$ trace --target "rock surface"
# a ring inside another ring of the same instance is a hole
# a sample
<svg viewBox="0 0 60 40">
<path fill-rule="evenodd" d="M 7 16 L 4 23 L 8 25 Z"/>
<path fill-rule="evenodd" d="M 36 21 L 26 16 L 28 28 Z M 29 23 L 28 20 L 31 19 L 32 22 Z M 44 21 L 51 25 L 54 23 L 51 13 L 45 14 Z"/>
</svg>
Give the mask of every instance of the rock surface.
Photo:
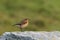
<svg viewBox="0 0 60 40">
<path fill-rule="evenodd" d="M 2 34 L 4 35 L 0 36 L 0 40 L 60 40 L 60 32 L 58 31 L 47 32 L 45 31 L 36 32 L 32 31 L 27 31 L 23 32 L 6 32 Z"/>
</svg>

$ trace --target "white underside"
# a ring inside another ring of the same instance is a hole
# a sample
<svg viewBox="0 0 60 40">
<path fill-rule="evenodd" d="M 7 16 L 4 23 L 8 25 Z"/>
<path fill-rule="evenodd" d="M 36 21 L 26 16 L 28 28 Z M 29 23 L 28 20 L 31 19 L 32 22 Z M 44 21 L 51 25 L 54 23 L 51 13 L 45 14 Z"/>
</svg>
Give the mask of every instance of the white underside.
<svg viewBox="0 0 60 40">
<path fill-rule="evenodd" d="M 15 26 L 20 27 L 24 28 L 28 26 L 28 23 L 23 25 L 19 26 L 21 25 L 17 25 Z"/>
</svg>

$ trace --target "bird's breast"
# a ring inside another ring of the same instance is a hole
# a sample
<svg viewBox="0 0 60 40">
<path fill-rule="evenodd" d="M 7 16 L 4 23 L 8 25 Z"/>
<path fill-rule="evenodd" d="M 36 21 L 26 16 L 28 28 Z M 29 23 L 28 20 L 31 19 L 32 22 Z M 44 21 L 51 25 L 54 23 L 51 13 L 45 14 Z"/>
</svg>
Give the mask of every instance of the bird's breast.
<svg viewBox="0 0 60 40">
<path fill-rule="evenodd" d="M 21 27 L 23 28 L 27 27 L 28 23 L 24 23 L 26 24 L 22 24 Z"/>
</svg>

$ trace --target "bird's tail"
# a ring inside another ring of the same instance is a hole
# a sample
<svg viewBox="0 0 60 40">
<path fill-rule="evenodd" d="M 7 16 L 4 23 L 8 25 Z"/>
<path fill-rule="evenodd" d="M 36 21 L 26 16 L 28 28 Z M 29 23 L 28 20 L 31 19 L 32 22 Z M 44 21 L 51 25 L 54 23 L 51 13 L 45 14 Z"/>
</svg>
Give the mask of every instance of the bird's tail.
<svg viewBox="0 0 60 40">
<path fill-rule="evenodd" d="M 15 24 L 12 26 L 18 25 L 22 25 L 20 24 Z"/>
</svg>

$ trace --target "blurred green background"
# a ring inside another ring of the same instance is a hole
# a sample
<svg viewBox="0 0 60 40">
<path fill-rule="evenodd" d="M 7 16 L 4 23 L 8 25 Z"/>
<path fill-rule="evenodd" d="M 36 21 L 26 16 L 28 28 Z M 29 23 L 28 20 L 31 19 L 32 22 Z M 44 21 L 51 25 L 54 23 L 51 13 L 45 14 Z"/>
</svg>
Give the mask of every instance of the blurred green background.
<svg viewBox="0 0 60 40">
<path fill-rule="evenodd" d="M 0 0 L 0 34 L 4 33 L 4 32 L 8 31 L 12 32 L 10 31 L 20 31 L 20 30 L 17 26 L 13 26 L 14 24 L 19 22 L 23 19 L 25 18 L 29 18 L 29 23 L 28 27 L 27 27 L 23 30 L 28 31 L 52 31 L 59 30 L 60 32 L 60 0 Z"/>
</svg>

